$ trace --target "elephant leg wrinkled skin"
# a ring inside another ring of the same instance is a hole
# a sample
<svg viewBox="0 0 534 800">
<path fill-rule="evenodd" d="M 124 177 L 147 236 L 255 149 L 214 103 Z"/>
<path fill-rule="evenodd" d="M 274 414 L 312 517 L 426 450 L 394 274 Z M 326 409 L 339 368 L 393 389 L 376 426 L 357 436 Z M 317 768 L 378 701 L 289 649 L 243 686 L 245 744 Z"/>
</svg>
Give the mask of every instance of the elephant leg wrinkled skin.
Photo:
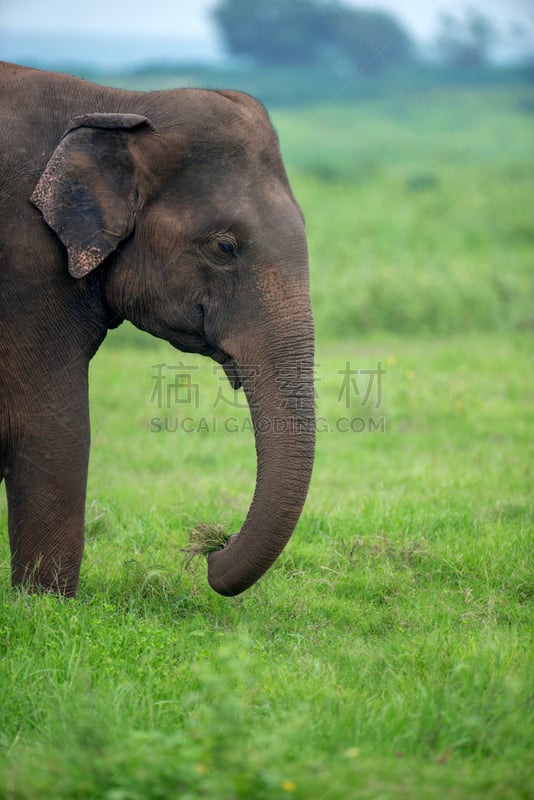
<svg viewBox="0 0 534 800">
<path fill-rule="evenodd" d="M 75 596 L 83 551 L 85 491 L 89 446 L 87 425 L 77 417 L 75 430 L 66 427 L 62 411 L 63 420 L 59 425 L 56 416 L 51 419 L 44 417 L 38 421 L 46 427 L 46 438 L 38 427 L 21 435 L 14 462 L 7 467 L 6 486 L 9 509 L 8 515 L 12 558 L 12 579 L 14 584 L 54 590 L 67 596 Z"/>
<path fill-rule="evenodd" d="M 208 582 L 219 593 L 232 596 L 252 586 L 274 562 L 293 533 L 306 498 L 313 464 L 315 435 L 313 381 L 314 335 L 304 221 L 285 174 L 278 143 L 264 107 L 242 93 L 185 89 L 140 93 L 97 86 L 68 76 L 0 63 L 0 207 L 0 478 L 6 481 L 13 584 L 75 596 L 83 551 L 84 513 L 89 448 L 88 365 L 109 330 L 126 320 L 183 351 L 206 355 L 222 365 L 233 387 L 244 386 L 256 435 L 257 473 L 254 496 L 241 531 L 208 557 Z"/>
<path fill-rule="evenodd" d="M 85 495 L 89 450 L 89 418 L 87 398 L 87 376 L 75 366 L 62 365 L 53 371 L 50 363 L 44 371 L 31 356 L 26 359 L 25 382 L 18 387 L 16 424 L 11 425 L 11 443 L 5 458 L 4 473 L 8 503 L 8 522 L 12 564 L 12 583 L 33 590 L 40 589 L 49 590 L 71 597 L 76 593 L 83 551 Z M 26 414 L 19 413 L 26 406 Z"/>
</svg>

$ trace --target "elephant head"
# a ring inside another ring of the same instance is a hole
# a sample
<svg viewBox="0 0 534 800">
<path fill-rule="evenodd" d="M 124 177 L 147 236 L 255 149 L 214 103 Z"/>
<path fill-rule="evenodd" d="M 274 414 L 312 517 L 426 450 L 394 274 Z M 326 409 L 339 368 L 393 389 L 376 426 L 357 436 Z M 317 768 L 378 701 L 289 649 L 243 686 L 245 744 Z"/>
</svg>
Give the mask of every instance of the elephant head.
<svg viewBox="0 0 534 800">
<path fill-rule="evenodd" d="M 183 90 L 139 95 L 136 102 L 111 113 L 98 112 L 74 117 L 49 161 L 31 199 L 68 250 L 68 268 L 72 278 L 100 288 L 111 327 L 124 319 L 187 352 L 202 353 L 222 364 L 233 387 L 243 386 L 251 410 L 257 453 L 257 479 L 252 503 L 241 531 L 208 557 L 209 584 L 222 595 L 235 595 L 253 584 L 275 561 L 294 530 L 306 496 L 313 463 L 315 427 L 313 381 L 314 333 L 310 303 L 307 249 L 303 219 L 288 182 L 273 129 L 261 104 L 241 93 Z"/>
</svg>

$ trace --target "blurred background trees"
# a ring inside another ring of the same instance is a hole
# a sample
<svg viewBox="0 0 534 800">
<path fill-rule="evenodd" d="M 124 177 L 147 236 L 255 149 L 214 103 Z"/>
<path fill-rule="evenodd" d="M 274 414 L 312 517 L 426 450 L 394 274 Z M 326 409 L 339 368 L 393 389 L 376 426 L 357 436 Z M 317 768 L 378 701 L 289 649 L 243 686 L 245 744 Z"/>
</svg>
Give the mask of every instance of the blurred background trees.
<svg viewBox="0 0 534 800">
<path fill-rule="evenodd" d="M 256 3 L 251 0 L 222 0 L 213 12 L 231 55 L 265 66 L 280 65 L 289 66 L 315 64 L 320 59 L 327 44 L 324 40 L 324 28 L 329 12 L 325 3 L 317 0 L 260 0 Z"/>
<path fill-rule="evenodd" d="M 401 24 L 390 14 L 377 10 L 356 9 L 337 2 L 327 2 L 319 0 L 221 0 L 213 14 L 231 54 L 259 65 L 303 66 L 330 63 L 356 68 L 363 73 L 373 73 L 381 71 L 391 64 L 409 60 L 414 55 L 414 46 L 411 37 Z"/>
<path fill-rule="evenodd" d="M 408 62 L 414 58 L 416 49 L 411 36 L 398 20 L 387 12 L 379 10 L 358 9 L 351 7 L 345 7 L 338 3 L 329 6 L 328 34 L 335 57 L 341 61 L 345 60 L 347 65 L 365 74 L 372 74 L 384 71 L 393 66 Z"/>
<path fill-rule="evenodd" d="M 485 65 L 490 59 L 490 51 L 497 37 L 496 29 L 489 19 L 479 12 L 467 8 L 462 16 L 457 16 L 449 12 L 442 12 L 440 19 L 440 27 L 435 43 L 438 58 L 444 63 L 454 67 L 475 67 Z"/>
<path fill-rule="evenodd" d="M 422 59 L 410 34 L 398 19 L 387 11 L 349 6 L 338 0 L 221 0 L 212 12 L 230 55 L 240 60 L 260 66 L 289 66 L 334 65 L 343 68 L 355 69 L 362 74 L 373 74 L 383 72 L 392 67 Z M 498 38 L 496 29 L 490 20 L 480 12 L 467 9 L 459 13 L 444 12 L 441 16 L 439 28 L 434 43 L 433 60 L 450 67 L 466 68 L 483 66 L 490 61 L 492 47 Z"/>
</svg>

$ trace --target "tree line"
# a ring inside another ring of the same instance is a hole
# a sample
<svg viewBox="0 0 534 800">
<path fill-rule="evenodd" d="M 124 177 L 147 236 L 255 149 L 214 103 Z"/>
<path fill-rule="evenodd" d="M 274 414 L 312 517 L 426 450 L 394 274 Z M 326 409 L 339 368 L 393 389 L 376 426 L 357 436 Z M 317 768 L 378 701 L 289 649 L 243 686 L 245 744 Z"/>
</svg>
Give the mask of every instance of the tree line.
<svg viewBox="0 0 534 800">
<path fill-rule="evenodd" d="M 339 0 L 220 0 L 213 13 L 229 52 L 234 56 L 261 66 L 308 66 L 326 64 L 355 69 L 364 74 L 378 73 L 418 58 L 417 47 L 408 31 L 393 15 L 381 10 L 356 8 L 344 4 Z M 497 33 L 491 22 L 479 12 L 469 10 L 459 17 L 449 13 L 442 15 L 434 46 L 434 57 L 447 65 L 466 67 L 484 65 L 488 60 Z"/>
</svg>

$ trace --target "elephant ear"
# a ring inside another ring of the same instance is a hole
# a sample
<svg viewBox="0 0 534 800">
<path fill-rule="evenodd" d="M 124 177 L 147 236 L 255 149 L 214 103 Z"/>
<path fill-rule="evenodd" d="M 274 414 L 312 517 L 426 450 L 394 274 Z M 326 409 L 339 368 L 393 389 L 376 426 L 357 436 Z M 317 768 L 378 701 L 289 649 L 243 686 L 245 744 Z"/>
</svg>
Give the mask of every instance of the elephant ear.
<svg viewBox="0 0 534 800">
<path fill-rule="evenodd" d="M 59 144 L 52 155 L 31 197 L 31 201 L 42 213 L 45 220 L 67 249 L 69 273 L 76 278 L 82 278 L 98 266 L 133 231 L 136 213 L 140 207 L 135 165 L 130 149 L 132 131 L 143 126 L 153 127 L 146 117 L 134 114 L 94 113 L 75 117 L 69 124 Z"/>
</svg>

